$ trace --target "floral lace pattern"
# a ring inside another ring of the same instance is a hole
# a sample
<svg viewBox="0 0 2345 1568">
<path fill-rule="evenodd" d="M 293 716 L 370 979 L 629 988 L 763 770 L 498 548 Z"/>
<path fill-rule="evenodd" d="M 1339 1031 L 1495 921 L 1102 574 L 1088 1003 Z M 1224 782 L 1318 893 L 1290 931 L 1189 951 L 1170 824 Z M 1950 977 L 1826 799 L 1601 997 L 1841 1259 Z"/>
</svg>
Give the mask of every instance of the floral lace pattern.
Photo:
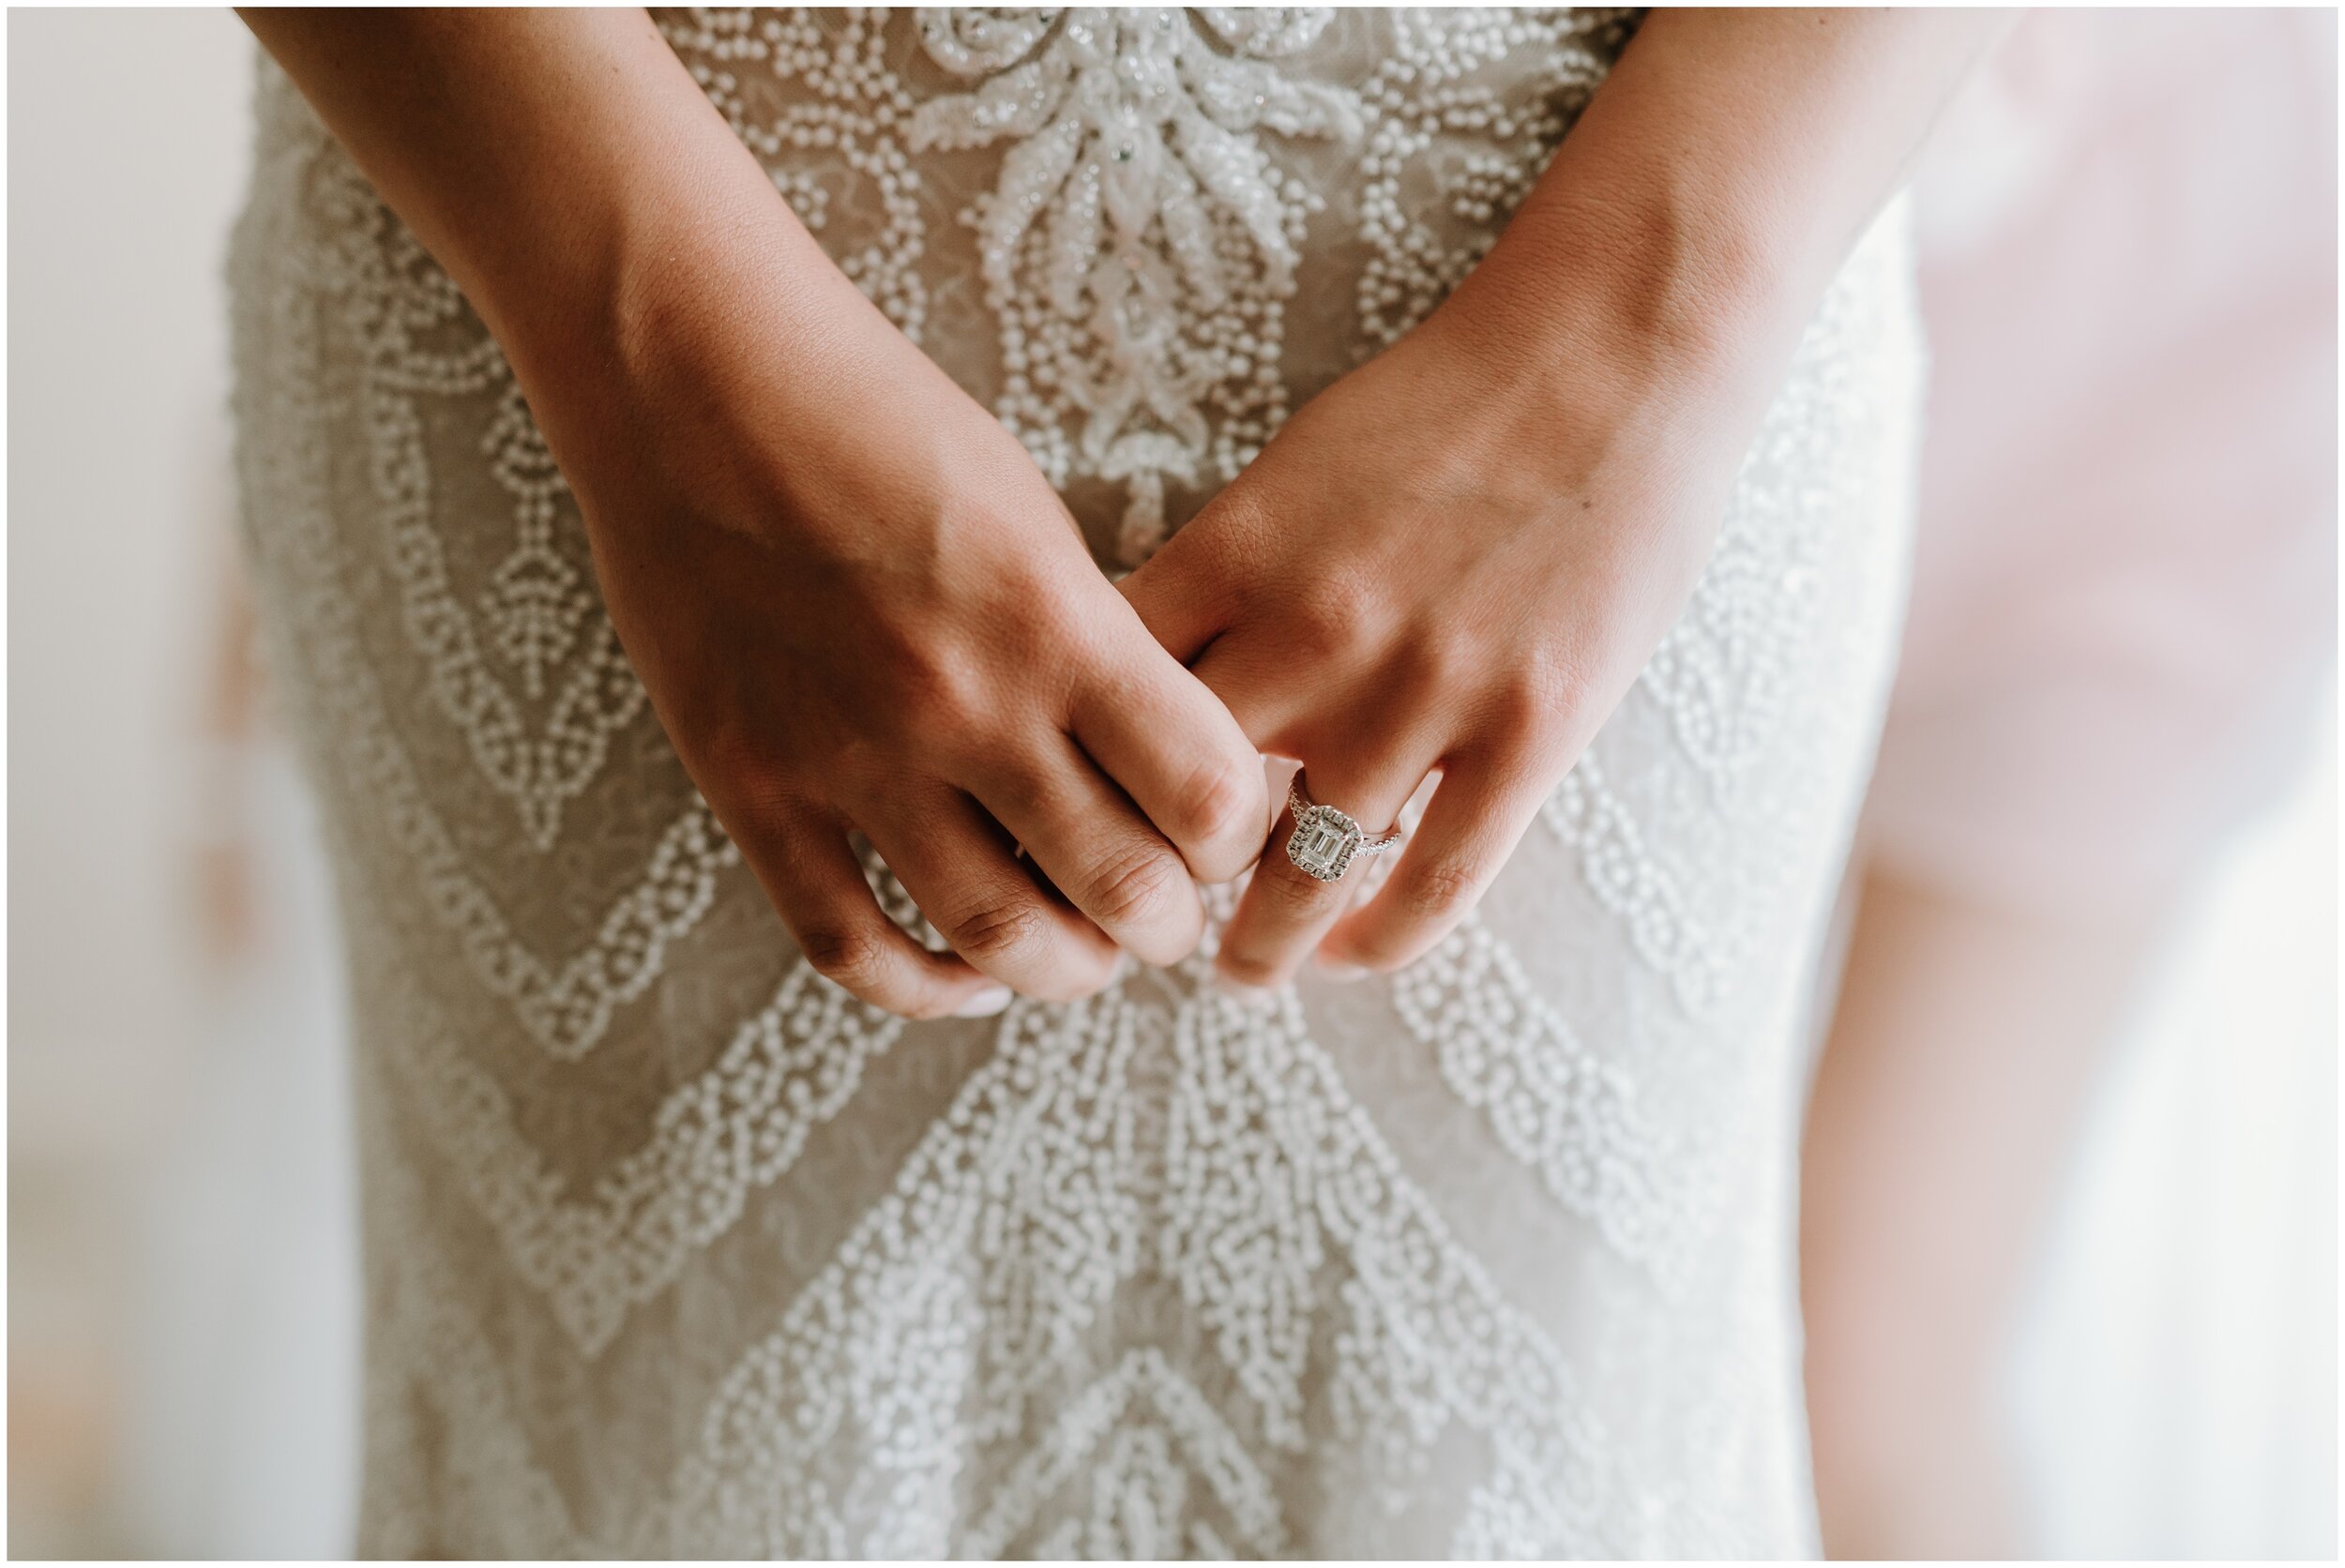
<svg viewBox="0 0 2345 1568">
<path fill-rule="evenodd" d="M 861 1006 L 806 969 L 661 736 L 601 610 L 572 500 L 479 320 L 273 69 L 263 68 L 256 178 L 232 265 L 248 529 L 280 693 L 326 804 L 356 989 L 371 1312 L 365 1551 L 382 1555 L 1757 1555 L 1809 1551 L 1783 1177 L 1797 1136 L 1798 1006 L 1877 719 L 1901 580 L 1916 355 L 1900 231 L 1878 227 L 1828 299 L 1751 457 L 1694 604 L 1470 925 L 1392 980 L 1242 1003 L 1214 988 L 1205 958 L 1130 973 L 1089 1003 L 915 1026 Z M 1111 567 L 1141 559 L 1317 388 L 1420 320 L 1483 252 L 1620 48 L 1621 12 L 1201 10 L 663 13 L 668 40 L 843 270 L 1028 445 Z M 935 941 L 869 849 L 865 868 L 892 916 Z"/>
<path fill-rule="evenodd" d="M 380 249 L 352 248 L 352 259 L 385 275 L 349 294 L 370 313 L 354 321 L 376 370 L 366 383 L 381 523 L 390 537 L 386 554 L 400 579 L 409 632 L 430 666 L 434 694 L 446 716 L 461 727 L 484 778 L 516 803 L 529 842 L 546 850 L 559 835 L 562 807 L 605 764 L 610 737 L 634 718 L 644 699 L 583 571 L 553 549 L 559 498 L 567 490 L 530 418 L 500 354 L 460 326 L 467 309 L 451 282 L 403 229 L 391 231 Z M 433 500 L 420 400 L 486 393 L 495 397 L 493 415 L 478 442 L 490 472 L 511 504 L 512 545 L 469 602 L 452 586 L 441 537 L 431 526 Z"/>
<path fill-rule="evenodd" d="M 1581 874 L 1597 899 L 1622 919 L 1638 956 L 1669 977 L 1678 997 L 1689 1008 L 1702 1012 L 1715 1006 L 1730 960 L 1715 937 L 1705 928 L 1674 873 L 1652 858 L 1632 814 L 1606 789 L 1600 761 L 1593 755 L 1583 760 L 1542 807 L 1542 819 L 1566 844 L 1581 851 Z"/>
<path fill-rule="evenodd" d="M 1503 1303 L 1406 1181 L 1290 1012 L 1270 1018 L 1209 993 L 1183 1007 L 1160 1038 L 1161 1016 L 1116 996 L 1062 1010 L 1018 1006 L 1004 1026 L 1001 1051 L 968 1085 L 831 1267 L 742 1364 L 706 1417 L 701 1453 L 685 1467 L 674 1521 L 689 1552 L 869 1556 L 1023 1555 L 1019 1522 L 1048 1515 L 1045 1480 L 1091 1469 L 1067 1454 L 1076 1436 L 1105 1445 L 1113 1428 L 1068 1421 L 1114 1397 L 1084 1379 L 1085 1341 L 1123 1283 L 1150 1272 L 1197 1312 L 1271 1454 L 1304 1447 L 1306 1403 L 1323 1399 L 1334 1432 L 1399 1477 L 1414 1472 L 1454 1423 L 1494 1446 L 1496 1471 L 1469 1500 L 1460 1530 L 1536 1555 L 1593 1551 L 1605 1453 L 1551 1347 Z M 1216 1420 L 1191 1418 L 1174 1435 L 1197 1452 L 1198 1515 L 1159 1520 L 1175 1532 L 1277 1544 L 1277 1515 L 1238 1505 L 1263 1491 L 1251 1449 Z M 1068 1376 L 1083 1383 L 1058 1426 L 1006 1469 L 1029 1485 L 997 1492 L 973 1540 L 953 1540 L 951 1485 L 971 1446 L 1014 1440 L 1037 1392 Z M 1338 1256 L 1347 1262 L 1335 1296 L 1335 1357 L 1307 1391 L 1305 1353 L 1323 1277 Z M 1159 1125 L 1129 1082 L 1142 1057 L 1171 1048 L 1174 1082 Z M 839 1500 L 885 1471 L 895 1505 L 867 1535 Z M 1159 1374 L 1174 1410 L 1199 1399 Z M 975 1274 L 935 1267 L 946 1257 L 976 1260 Z M 1103 1373 L 1110 1388 L 1131 1375 L 1120 1365 Z"/>
<path fill-rule="evenodd" d="M 1558 11 L 1394 17 L 1387 53 L 1365 84 L 1316 80 L 1303 68 L 1335 16 L 1328 8 L 1134 8 L 1020 12 L 934 8 L 916 15 L 922 58 L 961 86 L 903 110 L 913 66 L 889 67 L 884 22 L 853 18 L 833 37 L 789 14 L 729 12 L 670 19 L 665 31 L 740 135 L 763 155 L 834 146 L 847 168 L 879 181 L 887 219 L 872 243 L 851 253 L 848 271 L 917 339 L 926 325 L 929 294 L 915 265 L 930 239 L 917 213 L 918 155 L 956 149 L 1004 147 L 994 188 L 975 194 L 961 219 L 974 232 L 985 308 L 998 326 L 999 414 L 1054 482 L 1106 480 L 1126 493 L 1115 557 L 1136 566 L 1166 535 L 1166 487 L 1220 484 L 1234 476 L 1290 412 L 1285 310 L 1323 195 L 1273 156 L 1274 142 L 1363 147 L 1355 239 L 1372 251 L 1358 281 L 1362 344 L 1383 346 L 1429 310 L 1481 254 L 1618 47 L 1619 13 Z M 1441 140 L 1461 150 L 1435 182 L 1436 211 L 1404 206 L 1404 170 Z M 1518 50 L 1541 53 L 1536 95 L 1500 93 L 1475 74 Z M 749 71 L 804 85 L 813 95 L 761 115 Z M 828 219 L 827 188 L 800 173 L 784 190 L 810 222 Z"/>
<path fill-rule="evenodd" d="M 1508 1153 L 1536 1169 L 1554 1199 L 1594 1222 L 1623 1255 L 1653 1266 L 1664 1283 L 1680 1276 L 1687 1248 L 1701 1240 L 1702 1221 L 1697 1198 L 1706 1175 L 1702 1152 L 1683 1147 L 1642 1115 L 1629 1077 L 1591 1054 L 1525 978 L 1519 961 L 1479 921 L 1470 917 L 1460 929 L 1393 980 L 1394 1009 L 1415 1035 L 1433 1050 L 1445 1078 L 1462 1102 L 1486 1112 L 1492 1134 Z"/>
<path fill-rule="evenodd" d="M 737 1221 L 750 1193 L 776 1181 L 795 1159 L 811 1129 L 837 1114 L 855 1096 L 865 1061 L 891 1047 L 903 1026 L 798 967 L 770 1003 L 744 1024 L 712 1067 L 660 1104 L 647 1142 L 603 1171 L 586 1200 L 567 1198 L 560 1178 L 515 1130 L 505 1092 L 426 1013 L 402 1024 L 390 1060 L 409 1082 L 431 1144 L 499 1236 L 515 1271 L 541 1293 L 582 1354 L 595 1355 L 615 1335 L 628 1308 L 670 1285 L 690 1252 Z"/>
</svg>

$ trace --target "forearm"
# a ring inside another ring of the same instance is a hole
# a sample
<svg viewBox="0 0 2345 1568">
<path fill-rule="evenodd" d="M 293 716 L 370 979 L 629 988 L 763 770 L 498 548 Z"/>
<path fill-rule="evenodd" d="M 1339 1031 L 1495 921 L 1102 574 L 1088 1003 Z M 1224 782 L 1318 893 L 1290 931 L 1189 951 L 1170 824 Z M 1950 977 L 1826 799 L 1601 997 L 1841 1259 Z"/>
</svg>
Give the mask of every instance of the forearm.
<svg viewBox="0 0 2345 1568">
<path fill-rule="evenodd" d="M 541 428 L 574 481 L 598 472 L 603 450 L 639 445 L 649 423 L 702 421 L 712 432 L 702 466 L 718 475 L 755 461 L 745 489 L 779 480 L 790 494 L 815 485 L 837 452 L 869 441 L 857 414 L 879 392 L 908 396 L 937 379 L 924 358 L 829 261 L 643 12 L 635 10 L 251 11 L 245 17 L 387 202 L 460 285 L 511 361 Z M 785 452 L 766 438 L 776 427 L 793 431 Z"/>
<path fill-rule="evenodd" d="M 612 292 L 630 253 L 665 243 L 662 227 L 682 228 L 687 208 L 704 224 L 743 219 L 758 173 L 640 10 L 250 10 L 242 14 L 386 199 L 453 277 L 501 338 L 532 339 L 540 320 Z"/>
<path fill-rule="evenodd" d="M 1780 367 L 1853 242 L 1896 188 L 1944 102 L 2008 19 L 1991 11 L 1657 10 L 1648 19 L 1490 254 L 1457 293 L 1458 314 L 1477 320 L 1495 349 L 1537 377 L 1558 354 L 1586 354 L 1591 344 L 1615 344 L 1627 374 L 1657 359 L 1701 366 L 1706 375 L 1771 381 L 1763 367 Z"/>
</svg>

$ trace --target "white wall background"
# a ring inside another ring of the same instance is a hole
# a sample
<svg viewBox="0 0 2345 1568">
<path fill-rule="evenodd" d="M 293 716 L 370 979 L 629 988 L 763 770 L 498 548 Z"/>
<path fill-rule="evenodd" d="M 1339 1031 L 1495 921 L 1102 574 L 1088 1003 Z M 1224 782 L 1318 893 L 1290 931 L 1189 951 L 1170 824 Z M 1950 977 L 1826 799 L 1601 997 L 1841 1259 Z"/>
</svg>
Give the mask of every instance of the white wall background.
<svg viewBox="0 0 2345 1568">
<path fill-rule="evenodd" d="M 335 1030 L 318 875 L 305 817 L 280 772 L 264 770 L 260 796 L 272 812 L 263 886 L 277 922 L 266 972 L 239 989 L 193 961 L 183 866 L 195 731 L 228 511 L 222 244 L 245 178 L 250 45 L 226 10 L 11 12 L 8 20 L 10 1449 L 12 1552 L 336 1555 L 345 1550 L 352 1445 L 351 1317 Z M 2335 1551 L 2335 742 L 2287 813 L 2252 840 L 2176 963 L 2177 983 L 2103 1108 L 2020 1366 L 2019 1394 L 2057 1550 L 2141 1553 Z M 2230 1293 L 2189 1285 L 2247 1277 L 2266 1316 L 2243 1321 Z M 2142 1387 L 2140 1355 L 2175 1369 L 2172 1386 Z"/>
<path fill-rule="evenodd" d="M 2338 778 L 2333 721 L 2287 799 L 2240 837 L 2171 940 L 2090 1110 L 2067 1186 L 2042 1244 L 2040 1270 L 2008 1368 L 2008 1407 L 2033 1508 L 2032 1551 L 2055 1558 L 2335 1559 L 2337 1551 L 2337 930 Z"/>
<path fill-rule="evenodd" d="M 173 820 L 175 744 L 200 689 L 189 661 L 212 599 L 214 539 L 225 503 L 226 365 L 220 263 L 225 227 L 245 182 L 250 49 L 228 11 L 108 12 L 18 11 L 9 14 L 9 651 L 11 988 L 12 1068 L 36 1070 L 35 1054 L 72 1054 L 111 1064 L 169 1033 L 183 1004 L 173 911 L 153 882 Z"/>
<path fill-rule="evenodd" d="M 273 927 L 242 973 L 202 960 L 192 848 L 205 801 L 204 742 L 232 520 L 222 248 L 247 176 L 251 44 L 227 9 L 11 11 L 8 20 L 8 927 L 10 1549 L 15 1555 L 343 1553 L 353 1482 L 353 1297 L 332 968 L 323 958 L 322 897 L 300 800 L 266 760 L 253 776 L 273 826 L 257 871 Z"/>
</svg>

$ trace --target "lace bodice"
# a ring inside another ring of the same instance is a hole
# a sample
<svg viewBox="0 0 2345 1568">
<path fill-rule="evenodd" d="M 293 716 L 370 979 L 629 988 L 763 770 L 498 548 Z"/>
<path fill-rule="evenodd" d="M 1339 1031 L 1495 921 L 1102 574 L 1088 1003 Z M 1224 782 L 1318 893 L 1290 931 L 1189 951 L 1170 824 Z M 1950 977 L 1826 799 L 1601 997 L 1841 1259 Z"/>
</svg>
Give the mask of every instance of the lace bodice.
<svg viewBox="0 0 2345 1568">
<path fill-rule="evenodd" d="M 1133 972 L 1091 1002 L 911 1026 L 860 1005 L 807 970 L 661 735 L 602 610 L 573 504 L 496 347 L 455 289 L 273 69 L 263 69 L 255 184 L 231 265 L 248 526 L 278 686 L 326 807 L 353 971 L 369 1259 L 369 1553 L 750 1555 L 1750 1555 L 1809 1550 L 1788 1225 L 1805 987 L 1882 699 L 1901 581 L 1916 355 L 1900 227 L 1878 226 L 1833 290 L 1750 458 L 1695 601 L 1473 921 L 1398 977 L 1245 1003 L 1212 987 L 1205 959 Z M 665 36 L 841 268 L 1026 443 L 1112 568 L 1145 556 L 1313 392 L 1418 321 L 1479 257 L 1597 83 L 1628 28 L 1613 12 L 1164 11 L 663 14 Z M 876 861 L 873 885 L 907 926 L 918 915 Z"/>
<path fill-rule="evenodd" d="M 1105 561 L 1134 566 L 1175 523 L 1247 463 L 1294 405 L 1423 318 L 1486 250 L 1626 39 L 1628 11 L 1398 11 L 1144 8 L 1021 12 L 944 9 L 825 18 L 768 12 L 664 16 L 663 32 L 742 139 L 775 169 L 778 187 L 866 293 L 1017 432 L 1053 484 L 1082 499 Z"/>
</svg>

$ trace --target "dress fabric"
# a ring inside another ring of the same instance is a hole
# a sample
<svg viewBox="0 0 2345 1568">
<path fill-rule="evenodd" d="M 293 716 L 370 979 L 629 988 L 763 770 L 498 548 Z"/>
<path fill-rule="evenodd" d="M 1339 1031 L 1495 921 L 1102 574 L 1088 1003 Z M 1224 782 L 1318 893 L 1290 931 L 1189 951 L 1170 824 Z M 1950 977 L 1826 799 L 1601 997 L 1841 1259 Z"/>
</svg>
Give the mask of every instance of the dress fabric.
<svg viewBox="0 0 2345 1568">
<path fill-rule="evenodd" d="M 363 1550 L 367 1555 L 1219 1556 L 1801 1555 L 1812 1552 L 1792 1235 L 1809 978 L 1873 748 L 1904 593 L 1921 357 L 1901 211 L 1874 225 L 1828 294 L 1754 447 L 1692 604 L 1472 919 L 1398 975 L 1240 1000 L 1214 987 L 1205 955 L 1065 1006 L 1018 1001 L 999 1019 L 901 1023 L 812 974 L 674 759 L 600 607 L 575 506 L 485 328 L 274 68 L 263 67 L 254 187 L 232 258 L 241 474 L 275 684 L 322 799 L 352 969 L 368 1311 Z M 1112 571 L 1142 557 L 1246 462 L 1291 409 L 1421 319 L 1487 248 L 1634 26 L 1620 12 L 1204 10 L 663 16 L 669 39 L 842 268 L 1026 442 Z M 874 887 L 915 930 L 918 915 L 874 861 Z"/>
</svg>

